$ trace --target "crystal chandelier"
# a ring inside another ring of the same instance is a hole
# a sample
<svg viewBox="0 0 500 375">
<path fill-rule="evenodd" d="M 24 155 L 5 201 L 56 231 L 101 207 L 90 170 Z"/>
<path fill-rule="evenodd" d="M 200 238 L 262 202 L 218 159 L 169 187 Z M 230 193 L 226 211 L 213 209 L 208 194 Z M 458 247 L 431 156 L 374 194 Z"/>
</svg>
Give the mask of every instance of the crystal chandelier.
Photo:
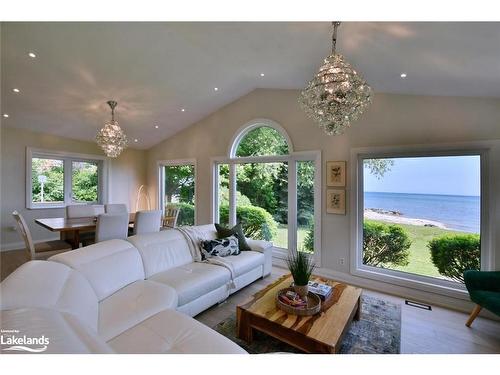
<svg viewBox="0 0 500 375">
<path fill-rule="evenodd" d="M 98 145 L 102 148 L 105 154 L 109 157 L 115 158 L 127 147 L 128 143 L 127 137 L 123 131 L 120 127 L 118 123 L 114 118 L 114 110 L 118 103 L 115 101 L 108 101 L 107 103 L 111 109 L 111 121 L 107 122 L 102 129 L 100 129 L 96 136 L 96 140 Z"/>
<path fill-rule="evenodd" d="M 314 121 L 330 135 L 338 135 L 343 133 L 347 127 L 361 115 L 371 102 L 372 91 L 370 87 L 341 54 L 336 53 L 337 30 L 341 22 L 333 22 L 332 47 L 332 53 L 324 61 L 318 72 L 301 93 L 298 101 L 308 117 Z"/>
</svg>

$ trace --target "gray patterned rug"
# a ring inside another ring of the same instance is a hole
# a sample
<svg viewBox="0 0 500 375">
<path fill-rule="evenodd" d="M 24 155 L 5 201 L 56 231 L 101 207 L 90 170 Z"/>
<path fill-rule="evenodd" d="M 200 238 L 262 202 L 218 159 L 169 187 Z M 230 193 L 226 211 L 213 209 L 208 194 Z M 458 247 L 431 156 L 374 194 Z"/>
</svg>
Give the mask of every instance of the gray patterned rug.
<svg viewBox="0 0 500 375">
<path fill-rule="evenodd" d="M 366 296 L 361 296 L 361 317 L 359 321 L 353 321 L 341 344 L 340 353 L 347 354 L 400 354 L 401 315 L 401 310 L 400 306 L 394 304 L 377 298 Z M 301 353 L 301 351 L 289 345 L 260 332 L 255 331 L 253 340 L 250 345 L 236 337 L 236 324 L 235 315 L 232 316 L 221 322 L 215 328 L 215 330 L 241 346 L 250 353 L 255 354 L 279 352 Z"/>
</svg>

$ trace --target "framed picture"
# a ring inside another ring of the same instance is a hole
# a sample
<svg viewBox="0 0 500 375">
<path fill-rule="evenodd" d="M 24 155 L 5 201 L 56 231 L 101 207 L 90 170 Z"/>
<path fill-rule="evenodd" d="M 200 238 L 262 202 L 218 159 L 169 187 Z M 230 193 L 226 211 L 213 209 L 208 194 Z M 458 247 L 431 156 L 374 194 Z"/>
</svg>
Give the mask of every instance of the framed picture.
<svg viewBox="0 0 500 375">
<path fill-rule="evenodd" d="M 327 213 L 346 215 L 346 191 L 343 189 L 327 189 L 327 194 L 326 198 L 327 204 Z"/>
<path fill-rule="evenodd" d="M 326 163 L 327 167 L 327 173 L 326 177 L 327 181 L 327 187 L 345 187 L 346 183 L 346 161 L 330 161 Z"/>
</svg>

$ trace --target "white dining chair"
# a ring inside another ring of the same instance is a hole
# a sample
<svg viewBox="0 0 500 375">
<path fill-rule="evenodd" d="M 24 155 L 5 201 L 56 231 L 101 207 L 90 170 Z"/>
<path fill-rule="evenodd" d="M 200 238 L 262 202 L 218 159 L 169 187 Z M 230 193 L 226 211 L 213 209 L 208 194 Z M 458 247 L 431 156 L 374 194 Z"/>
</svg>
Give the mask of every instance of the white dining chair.
<svg viewBox="0 0 500 375">
<path fill-rule="evenodd" d="M 104 214 L 100 214 L 97 218 L 95 241 L 96 243 L 112 239 L 126 239 L 128 235 L 128 230 L 129 216 L 127 211 L 126 213 L 114 214 L 108 213 Z"/>
<path fill-rule="evenodd" d="M 105 204 L 105 213 L 114 214 L 128 213 L 128 210 L 126 204 Z"/>
<path fill-rule="evenodd" d="M 34 244 L 32 238 L 29 228 L 21 214 L 15 211 L 12 214 L 16 222 L 17 226 L 25 244 L 25 249 L 30 260 L 44 260 L 56 254 L 72 250 L 71 245 L 65 241 L 61 240 L 45 241 Z"/>
<path fill-rule="evenodd" d="M 101 214 L 105 213 L 104 205 L 96 205 L 80 204 L 78 205 L 70 205 L 66 206 L 66 217 L 71 219 L 76 218 L 95 217 Z"/>
<path fill-rule="evenodd" d="M 147 211 L 138 211 L 135 216 L 134 229 L 133 234 L 139 234 L 155 232 L 159 232 L 160 230 L 162 218 L 162 210 L 149 210 Z"/>
</svg>

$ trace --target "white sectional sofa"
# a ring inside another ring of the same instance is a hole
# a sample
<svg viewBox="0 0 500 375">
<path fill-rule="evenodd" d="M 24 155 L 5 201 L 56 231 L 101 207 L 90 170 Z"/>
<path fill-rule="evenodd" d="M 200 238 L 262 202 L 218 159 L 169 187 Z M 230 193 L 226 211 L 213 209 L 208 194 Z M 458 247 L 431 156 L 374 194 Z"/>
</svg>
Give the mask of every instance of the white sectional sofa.
<svg viewBox="0 0 500 375">
<path fill-rule="evenodd" d="M 33 337 L 45 336 L 50 341 L 45 352 L 52 353 L 245 353 L 243 349 L 215 331 L 191 318 L 211 306 L 224 300 L 232 293 L 271 272 L 271 244 L 265 241 L 247 240 L 252 250 L 224 258 L 229 267 L 201 262 L 195 262 L 183 234 L 175 229 L 134 236 L 126 240 L 110 240 L 54 256 L 47 261 L 31 261 L 23 265 L 5 279 L 0 286 L 1 330 L 16 330 L 18 335 Z M 196 227 L 206 240 L 217 238 L 214 225 Z"/>
</svg>

